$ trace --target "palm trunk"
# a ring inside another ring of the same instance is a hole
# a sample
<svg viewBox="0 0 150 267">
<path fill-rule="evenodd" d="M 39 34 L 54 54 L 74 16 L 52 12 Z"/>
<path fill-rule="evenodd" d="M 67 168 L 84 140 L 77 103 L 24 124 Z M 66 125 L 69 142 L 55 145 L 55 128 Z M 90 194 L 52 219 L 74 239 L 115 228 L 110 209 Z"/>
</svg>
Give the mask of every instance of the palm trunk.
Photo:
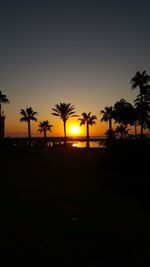
<svg viewBox="0 0 150 267">
<path fill-rule="evenodd" d="M 112 120 L 113 119 L 109 118 L 109 130 L 111 133 L 112 129 Z"/>
<path fill-rule="evenodd" d="M 137 127 L 136 120 L 134 124 L 135 130 L 135 138 L 137 135 Z"/>
<path fill-rule="evenodd" d="M 47 142 L 46 129 L 44 132 L 44 146 L 47 146 Z"/>
<path fill-rule="evenodd" d="M 1 101 L 0 103 L 0 138 L 2 138 L 2 119 L 1 114 L 2 116 L 1 111 Z"/>
<path fill-rule="evenodd" d="M 86 126 L 87 135 L 86 138 L 86 145 L 88 149 L 89 147 L 89 123 L 87 121 Z"/>
<path fill-rule="evenodd" d="M 64 120 L 64 145 L 66 146 L 67 145 L 67 141 L 66 128 L 66 120 Z"/>
<path fill-rule="evenodd" d="M 29 147 L 31 147 L 31 129 L 30 120 L 28 120 L 28 135 Z"/>
<path fill-rule="evenodd" d="M 143 95 L 141 92 L 141 139 L 143 139 L 143 131 L 144 125 L 143 112 Z"/>
</svg>

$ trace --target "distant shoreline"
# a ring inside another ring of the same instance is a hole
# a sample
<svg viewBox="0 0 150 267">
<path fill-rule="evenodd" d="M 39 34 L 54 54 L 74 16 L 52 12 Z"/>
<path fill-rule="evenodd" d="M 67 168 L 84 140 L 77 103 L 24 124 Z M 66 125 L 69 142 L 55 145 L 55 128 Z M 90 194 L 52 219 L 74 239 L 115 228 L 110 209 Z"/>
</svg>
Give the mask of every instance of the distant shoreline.
<svg viewBox="0 0 150 267">
<path fill-rule="evenodd" d="M 86 141 L 86 137 L 82 137 L 82 136 L 80 137 L 69 137 L 68 136 L 67 141 L 78 141 L 83 142 L 81 141 L 85 142 Z M 98 141 L 105 140 L 106 138 L 106 136 L 93 136 L 88 139 L 91 141 Z M 64 141 L 64 137 L 47 137 L 47 141 Z M 8 136 L 4 138 L 9 138 L 13 140 L 26 140 L 29 138 L 27 137 L 12 137 Z M 43 140 L 43 137 L 32 137 L 32 140 Z"/>
</svg>

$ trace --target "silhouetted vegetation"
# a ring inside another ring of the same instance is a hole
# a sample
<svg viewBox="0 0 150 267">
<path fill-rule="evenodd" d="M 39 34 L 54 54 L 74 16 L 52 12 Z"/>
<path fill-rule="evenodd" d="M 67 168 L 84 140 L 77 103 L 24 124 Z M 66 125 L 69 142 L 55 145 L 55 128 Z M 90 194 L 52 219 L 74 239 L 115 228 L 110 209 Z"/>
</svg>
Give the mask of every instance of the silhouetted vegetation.
<svg viewBox="0 0 150 267">
<path fill-rule="evenodd" d="M 9 103 L 9 101 L 6 95 L 2 94 L 2 91 L 0 91 L 0 139 L 4 138 L 5 132 L 5 118 L 4 113 L 2 109 L 2 104 L 7 103 Z"/>
<path fill-rule="evenodd" d="M 52 130 L 51 130 L 53 126 L 54 125 L 50 125 L 48 121 L 48 120 L 44 121 L 39 123 L 39 127 L 38 132 L 42 133 L 43 131 L 44 135 L 44 145 L 47 145 L 47 131 L 52 132 Z"/>
<path fill-rule="evenodd" d="M 120 136 L 122 140 L 123 136 L 128 136 L 129 129 L 128 126 L 134 126 L 135 132 L 135 137 L 137 137 L 137 126 L 140 125 L 141 129 L 140 133 L 141 137 L 142 140 L 144 135 L 142 130 L 146 129 L 150 130 L 150 86 L 149 82 L 150 80 L 150 76 L 144 70 L 141 74 L 138 70 L 137 72 L 133 78 L 131 79 L 132 89 L 139 87 L 140 91 L 140 92 L 137 96 L 134 102 L 135 106 L 128 102 L 124 99 L 123 98 L 118 101 L 114 104 L 114 106 L 107 107 L 103 110 L 101 112 L 103 115 L 101 119 L 101 123 L 103 121 L 109 122 L 109 128 L 106 132 L 105 135 L 110 139 L 114 139 L 115 138 L 117 133 L 120 133 Z M 117 126 L 114 130 L 112 127 L 112 120 L 114 120 L 114 123 L 117 123 Z"/>
<path fill-rule="evenodd" d="M 6 95 L 2 94 L 2 91 L 0 91 L 0 116 L 2 116 L 2 104 L 5 103 L 9 103 L 9 101 Z"/>
<path fill-rule="evenodd" d="M 5 205 L 1 215 L 4 224 L 2 228 L 4 232 L 3 246 L 7 248 L 7 257 L 9 248 L 13 249 L 15 244 L 15 256 L 17 251 L 17 260 L 20 266 L 38 265 L 46 266 L 47 262 L 54 261 L 55 265 L 76 266 L 112 266 L 112 261 L 117 266 L 143 266 L 149 260 L 150 220 L 149 211 L 150 197 L 149 161 L 150 157 L 150 139 L 144 138 L 143 129 L 150 129 L 150 92 L 148 83 L 149 79 L 145 81 L 146 72 L 142 72 L 143 83 L 137 83 L 141 91 L 135 100 L 135 107 L 122 98 L 113 105 L 105 107 L 101 112 L 102 116 L 101 121 L 108 122 L 108 129 L 105 133 L 107 137 L 106 142 L 107 146 L 100 149 L 74 149 L 68 146 L 59 148 L 63 140 L 67 145 L 66 122 L 71 117 L 76 117 L 74 105 L 63 103 L 54 106 L 52 114 L 59 117 L 64 123 L 64 138 L 47 137 L 47 131 L 51 132 L 52 126 L 48 120 L 40 122 L 38 131 L 44 134 L 44 143 L 52 141 L 55 145 L 59 144 L 57 148 L 53 147 L 44 154 L 42 149 L 43 143 L 43 138 L 32 138 L 33 149 L 29 149 L 26 145 L 27 138 L 5 138 L 0 141 L 1 176 L 4 183 L 2 197 Z M 31 147 L 31 121 L 37 121 L 37 113 L 31 107 L 20 111 L 20 121 L 28 123 L 28 142 Z M 82 117 L 78 119 L 81 125 L 86 125 L 86 140 L 88 148 L 90 139 L 89 126 L 95 124 L 97 117 L 88 113 L 82 113 Z M 135 137 L 136 135 L 136 125 L 140 125 L 142 138 L 129 138 L 129 127 L 135 127 Z M 140 76 L 138 72 L 136 79 Z M 143 246 L 145 250 L 143 255 Z M 13 261 L 11 257 L 11 266 Z"/>
<path fill-rule="evenodd" d="M 60 105 L 56 104 L 54 109 L 53 107 L 52 109 L 54 112 L 53 111 L 52 115 L 60 117 L 63 121 L 64 127 L 64 143 L 66 147 L 67 141 L 66 126 L 67 120 L 71 117 L 76 117 L 78 116 L 74 114 L 76 113 L 75 111 L 75 107 L 69 103 L 70 104 L 62 103 L 58 104 Z"/>
<path fill-rule="evenodd" d="M 150 80 L 150 76 L 146 73 L 145 69 L 142 73 L 138 71 L 136 72 L 135 76 L 131 79 L 132 89 L 139 88 L 140 92 L 135 101 L 137 114 L 137 119 L 141 127 L 141 138 L 143 138 L 143 133 L 144 125 L 150 118 L 150 114 L 149 116 L 150 110 L 150 86 L 148 83 Z"/>
<path fill-rule="evenodd" d="M 140 125 L 140 133 L 141 139 L 143 139 L 144 133 L 144 129 L 150 130 L 150 77 L 145 70 L 142 72 L 137 71 L 134 77 L 131 79 L 132 89 L 139 88 L 139 93 L 136 98 L 134 102 L 134 106 L 126 100 L 122 98 L 111 106 L 106 106 L 101 112 L 102 116 L 100 121 L 108 122 L 108 129 L 105 133 L 108 139 L 112 139 L 113 140 L 117 137 L 119 132 L 121 139 L 129 136 L 129 131 L 134 125 L 135 133 L 135 137 L 139 137 L 137 133 L 138 126 Z M 69 103 L 59 103 L 61 104 L 56 104 L 54 108 L 52 108 L 53 112 L 52 115 L 57 116 L 63 121 L 64 129 L 64 144 L 66 147 L 67 141 L 66 124 L 68 119 L 71 117 L 78 117 L 75 113 L 75 107 Z M 36 117 L 37 113 L 33 111 L 31 107 L 25 110 L 21 109 L 20 113 L 21 117 L 20 121 L 24 121 L 28 123 L 28 139 L 29 145 L 31 148 L 31 120 L 37 121 Z M 89 125 L 93 125 L 96 119 L 96 115 L 92 116 L 90 112 L 87 114 L 83 112 L 82 115 L 83 117 L 79 119 L 80 121 L 80 125 L 86 124 L 86 137 L 87 147 L 89 147 L 89 139 L 90 141 L 89 132 Z M 0 128 L 1 134 L 3 130 L 3 132 L 0 136 L 4 135 L 4 121 L 5 117 L 2 114 L 2 103 L 9 103 L 8 97 L 0 92 Z M 46 145 L 46 132 L 51 130 L 52 125 L 47 124 L 49 120 L 45 120 L 47 121 L 40 122 L 38 131 L 44 133 L 44 142 Z M 134 137 L 131 134 L 130 137 Z M 3 121 L 1 120 L 3 116 Z"/>
<path fill-rule="evenodd" d="M 117 134 L 120 134 L 120 138 L 123 139 L 123 137 L 127 135 L 129 130 L 131 130 L 127 128 L 128 126 L 123 124 L 119 124 L 121 125 L 118 125 L 115 131 Z"/>
<path fill-rule="evenodd" d="M 28 135 L 29 147 L 31 147 L 31 121 L 37 121 L 36 115 L 37 117 L 37 112 L 34 112 L 32 108 L 33 107 L 30 107 L 28 108 L 25 109 L 27 110 L 21 109 L 20 114 L 21 116 L 20 121 L 23 122 L 27 122 L 28 126 Z"/>
<path fill-rule="evenodd" d="M 101 110 L 101 112 L 103 115 L 102 119 L 101 117 L 101 123 L 102 121 L 109 122 L 109 133 L 113 132 L 112 131 L 112 119 L 114 119 L 114 110 L 112 106 L 108 107 L 104 107 L 106 108 L 103 110 Z"/>
<path fill-rule="evenodd" d="M 86 136 L 87 148 L 89 148 L 89 126 L 95 124 L 96 122 L 94 121 L 98 118 L 94 115 L 91 116 L 91 112 L 87 113 L 89 114 L 86 113 L 82 113 L 82 118 L 77 119 L 80 121 L 80 126 L 85 125 L 86 125 Z"/>
</svg>

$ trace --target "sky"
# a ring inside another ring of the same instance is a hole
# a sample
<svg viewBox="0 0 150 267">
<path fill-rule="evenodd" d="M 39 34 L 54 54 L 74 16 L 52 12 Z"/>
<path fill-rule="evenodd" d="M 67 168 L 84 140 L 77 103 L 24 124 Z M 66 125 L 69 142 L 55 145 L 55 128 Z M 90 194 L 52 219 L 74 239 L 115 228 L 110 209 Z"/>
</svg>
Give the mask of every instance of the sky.
<svg viewBox="0 0 150 267">
<path fill-rule="evenodd" d="M 137 70 L 141 71 L 146 70 L 150 75 L 150 36 L 149 32 L 150 26 L 150 0 L 101 0 L 97 1 L 91 0 L 50 1 L 46 0 L 0 0 L 0 90 L 9 97 L 10 105 L 2 105 L 6 116 L 6 136 L 27 136 L 27 127 L 26 123 L 20 123 L 20 109 L 24 109 L 31 106 L 33 110 L 38 112 L 38 123 L 32 122 L 32 134 L 38 136 L 37 130 L 39 121 L 48 120 L 53 126 L 52 136 L 59 136 L 63 135 L 63 126 L 62 122 L 59 118 L 52 115 L 52 108 L 61 102 L 70 103 L 75 106 L 75 110 L 80 117 L 83 112 L 90 112 L 98 117 L 96 125 L 91 127 L 90 131 L 91 135 L 103 135 L 108 126 L 106 123 L 100 123 L 101 116 L 100 111 L 108 105 L 114 105 L 115 102 L 123 98 L 132 103 L 138 93 L 138 90 L 131 90 L 130 80 L 135 74 Z M 69 125 L 77 121 L 76 117 L 75 119 L 68 121 Z M 84 135 L 84 125 L 82 128 L 80 135 Z"/>
</svg>

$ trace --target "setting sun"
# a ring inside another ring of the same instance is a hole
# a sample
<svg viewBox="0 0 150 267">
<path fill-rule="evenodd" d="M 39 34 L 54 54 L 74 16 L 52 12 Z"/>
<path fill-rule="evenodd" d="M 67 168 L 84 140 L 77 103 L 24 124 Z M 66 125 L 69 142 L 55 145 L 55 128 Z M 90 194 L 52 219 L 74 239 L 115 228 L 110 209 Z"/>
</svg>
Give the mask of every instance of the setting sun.
<svg viewBox="0 0 150 267">
<path fill-rule="evenodd" d="M 70 133 L 74 134 L 78 134 L 80 131 L 80 127 L 77 125 L 71 125 L 70 128 Z"/>
</svg>

